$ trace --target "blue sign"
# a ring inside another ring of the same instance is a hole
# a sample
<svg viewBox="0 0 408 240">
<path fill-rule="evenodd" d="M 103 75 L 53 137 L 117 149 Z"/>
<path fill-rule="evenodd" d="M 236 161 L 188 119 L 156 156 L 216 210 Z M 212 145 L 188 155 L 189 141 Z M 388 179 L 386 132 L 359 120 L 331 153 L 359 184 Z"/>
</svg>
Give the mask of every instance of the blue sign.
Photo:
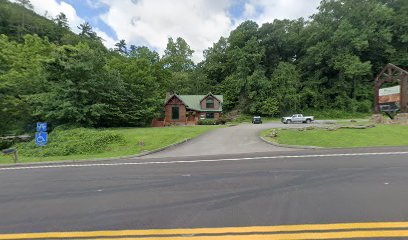
<svg viewBox="0 0 408 240">
<path fill-rule="evenodd" d="M 48 136 L 47 132 L 36 132 L 35 137 L 35 141 L 37 146 L 45 146 L 47 142 L 48 138 Z"/>
<path fill-rule="evenodd" d="M 37 132 L 46 132 L 47 130 L 47 123 L 45 122 L 37 122 Z"/>
</svg>

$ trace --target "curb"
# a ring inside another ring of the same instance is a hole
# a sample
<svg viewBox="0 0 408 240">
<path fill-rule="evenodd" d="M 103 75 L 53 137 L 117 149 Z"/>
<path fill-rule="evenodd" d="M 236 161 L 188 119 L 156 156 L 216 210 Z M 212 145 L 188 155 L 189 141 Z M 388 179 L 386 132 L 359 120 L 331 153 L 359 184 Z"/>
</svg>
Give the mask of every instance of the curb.
<svg viewBox="0 0 408 240">
<path fill-rule="evenodd" d="M 100 161 L 119 160 L 120 160 L 132 158 L 136 158 L 148 155 L 155 153 L 172 148 L 173 147 L 180 145 L 198 137 L 199 137 L 204 134 L 191 138 L 188 138 L 178 142 L 166 146 L 161 148 L 155 149 L 150 151 L 146 151 L 138 154 L 132 155 L 114 157 L 104 158 L 87 159 L 69 160 L 54 161 L 32 162 L 22 163 L 12 164 L 14 163 L 6 164 L 0 164 L 0 168 L 4 167 L 15 166 L 20 166 L 41 165 L 54 164 L 75 163 L 96 162 Z"/>
<path fill-rule="evenodd" d="M 265 137 L 259 136 L 260 139 L 266 143 L 279 147 L 289 148 L 302 149 L 326 149 L 322 147 L 312 146 L 307 146 L 297 145 L 293 145 L 281 144 L 269 141 L 264 138 Z"/>
</svg>

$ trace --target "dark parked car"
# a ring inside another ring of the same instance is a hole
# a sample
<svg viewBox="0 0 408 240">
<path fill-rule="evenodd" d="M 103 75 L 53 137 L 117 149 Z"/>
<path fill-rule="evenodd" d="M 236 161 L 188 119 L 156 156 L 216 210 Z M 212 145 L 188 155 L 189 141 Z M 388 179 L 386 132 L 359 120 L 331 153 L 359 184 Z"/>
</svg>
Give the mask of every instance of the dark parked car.
<svg viewBox="0 0 408 240">
<path fill-rule="evenodd" d="M 259 116 L 254 116 L 252 120 L 252 123 L 255 124 L 262 124 L 262 118 Z"/>
</svg>

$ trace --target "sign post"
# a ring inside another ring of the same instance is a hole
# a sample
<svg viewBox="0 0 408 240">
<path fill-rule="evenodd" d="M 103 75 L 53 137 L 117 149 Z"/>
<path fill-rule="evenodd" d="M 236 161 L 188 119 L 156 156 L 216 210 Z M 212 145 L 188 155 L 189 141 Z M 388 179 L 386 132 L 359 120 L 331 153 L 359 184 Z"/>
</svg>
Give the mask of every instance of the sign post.
<svg viewBox="0 0 408 240">
<path fill-rule="evenodd" d="M 37 122 L 37 129 L 36 127 L 37 132 L 35 134 L 35 142 L 37 146 L 44 146 L 47 144 L 48 138 L 47 127 L 47 123 L 45 122 Z"/>
<path fill-rule="evenodd" d="M 2 151 L 4 155 L 8 155 L 13 154 L 14 163 L 17 163 L 18 161 L 18 154 L 17 149 L 11 148 L 9 149 L 2 150 Z"/>
<path fill-rule="evenodd" d="M 141 140 L 141 142 L 140 140 L 138 144 L 141 148 L 141 152 L 145 151 L 144 150 L 145 143 L 144 140 Z"/>
</svg>

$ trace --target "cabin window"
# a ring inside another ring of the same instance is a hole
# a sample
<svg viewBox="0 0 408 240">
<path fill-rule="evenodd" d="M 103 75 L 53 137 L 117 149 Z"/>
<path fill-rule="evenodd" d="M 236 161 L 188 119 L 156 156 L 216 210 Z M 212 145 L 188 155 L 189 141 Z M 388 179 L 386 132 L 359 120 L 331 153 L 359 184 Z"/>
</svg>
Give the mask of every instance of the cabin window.
<svg viewBox="0 0 408 240">
<path fill-rule="evenodd" d="M 211 98 L 207 98 L 206 101 L 206 108 L 214 108 L 214 100 Z"/>
<path fill-rule="evenodd" d="M 213 119 L 214 117 L 214 113 L 206 113 L 206 118 L 209 119 Z"/>
<path fill-rule="evenodd" d="M 179 107 L 177 106 L 173 106 L 172 109 L 172 119 L 174 120 L 178 120 L 179 118 Z"/>
</svg>

